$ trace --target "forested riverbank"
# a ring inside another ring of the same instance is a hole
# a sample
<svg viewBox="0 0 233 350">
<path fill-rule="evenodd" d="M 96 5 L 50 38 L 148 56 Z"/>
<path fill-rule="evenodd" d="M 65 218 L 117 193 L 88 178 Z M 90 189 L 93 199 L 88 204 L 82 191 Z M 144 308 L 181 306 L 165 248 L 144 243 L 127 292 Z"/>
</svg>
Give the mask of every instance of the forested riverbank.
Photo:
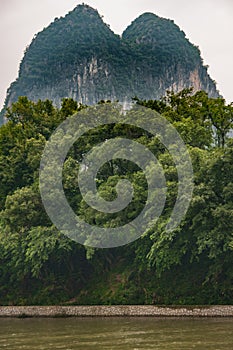
<svg viewBox="0 0 233 350">
<path fill-rule="evenodd" d="M 82 197 L 77 184 L 78 165 L 84 153 L 88 151 L 95 145 L 107 139 L 125 136 L 146 146 L 156 155 L 163 167 L 166 179 L 167 189 L 166 204 L 160 220 L 136 241 L 125 246 L 109 249 L 86 248 L 59 233 L 48 217 L 42 205 L 39 189 L 39 169 L 41 157 L 46 142 L 52 133 L 66 118 L 87 108 L 71 99 L 63 99 L 61 107 L 57 109 L 50 100 L 33 102 L 23 96 L 7 110 L 6 117 L 8 122 L 0 127 L 0 305 L 79 305 L 150 304 L 201 305 L 232 304 L 233 296 L 233 274 L 232 270 L 233 256 L 233 141 L 230 136 L 233 124 L 233 105 L 227 105 L 223 98 L 209 98 L 206 93 L 201 91 L 194 94 L 187 89 L 178 94 L 168 93 L 166 97 L 158 101 L 141 101 L 135 98 L 133 103 L 155 110 L 174 125 L 188 147 L 194 170 L 194 193 L 187 215 L 177 229 L 171 232 L 166 232 L 165 228 L 177 196 L 177 174 L 175 165 L 166 149 L 155 136 L 138 128 L 127 125 L 110 124 L 91 131 L 73 145 L 64 164 L 63 173 L 63 183 L 66 196 L 73 210 L 88 223 L 106 227 L 114 227 L 122 225 L 138 215 L 142 209 L 147 197 L 147 188 L 145 176 L 137 166 L 124 160 L 113 160 L 102 166 L 98 174 L 98 192 L 107 200 L 112 201 L 116 196 L 115 186 L 120 179 L 128 178 L 134 187 L 134 198 L 128 209 L 109 216 L 96 212 L 86 204 Z M 114 113 L 118 113 L 118 105 L 113 103 Z"/>
</svg>

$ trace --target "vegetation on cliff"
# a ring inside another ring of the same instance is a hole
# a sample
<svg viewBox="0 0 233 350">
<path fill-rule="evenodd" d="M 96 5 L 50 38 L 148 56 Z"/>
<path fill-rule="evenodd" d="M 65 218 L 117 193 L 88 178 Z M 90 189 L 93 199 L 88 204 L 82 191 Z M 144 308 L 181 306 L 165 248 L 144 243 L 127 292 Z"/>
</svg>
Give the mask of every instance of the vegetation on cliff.
<svg viewBox="0 0 233 350">
<path fill-rule="evenodd" d="M 68 97 L 85 104 L 93 104 L 102 99 L 129 101 L 136 95 L 142 99 L 158 99 L 165 94 L 167 90 L 177 91 L 194 86 L 195 90 L 205 90 L 212 97 L 218 97 L 215 83 L 209 76 L 201 58 L 199 49 L 190 43 L 186 36 L 173 21 L 159 17 L 151 13 L 145 13 L 138 18 L 126 29 L 121 37 L 113 33 L 108 25 L 104 23 L 97 11 L 86 5 L 79 5 L 64 17 L 57 18 L 47 28 L 36 34 L 31 43 L 26 49 L 21 63 L 17 80 L 13 82 L 8 90 L 4 107 L 8 107 L 21 96 L 25 96 L 34 101 L 41 99 L 51 99 L 58 107 L 62 98 Z"/>
</svg>

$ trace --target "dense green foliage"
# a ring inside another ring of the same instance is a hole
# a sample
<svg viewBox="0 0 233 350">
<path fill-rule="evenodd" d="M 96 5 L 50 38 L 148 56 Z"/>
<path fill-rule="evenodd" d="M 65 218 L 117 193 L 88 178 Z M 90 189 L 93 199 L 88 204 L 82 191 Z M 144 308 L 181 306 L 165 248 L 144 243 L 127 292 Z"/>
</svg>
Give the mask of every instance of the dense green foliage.
<svg viewBox="0 0 233 350">
<path fill-rule="evenodd" d="M 42 152 L 46 141 L 58 125 L 69 116 L 86 108 L 71 99 L 63 99 L 61 108 L 55 108 L 50 100 L 32 102 L 23 96 L 7 110 L 8 122 L 0 128 L 0 297 L 0 304 L 47 304 L 60 303 L 95 304 L 136 304 L 140 303 L 171 304 L 217 304 L 232 303 L 233 289 L 233 184 L 232 180 L 233 164 L 233 143 L 229 135 L 233 125 L 233 107 L 220 98 L 212 99 L 203 91 L 192 94 L 192 90 L 186 89 L 177 94 L 169 93 L 161 100 L 140 100 L 135 97 L 135 103 L 157 111 L 169 120 L 177 129 L 189 148 L 193 164 L 195 184 L 193 198 L 188 212 L 181 224 L 175 231 L 167 233 L 164 229 L 177 194 L 177 179 L 176 170 L 168 152 L 156 138 L 140 129 L 120 124 L 112 124 L 93 130 L 82 137 L 71 149 L 64 165 L 64 190 L 72 208 L 89 223 L 104 226 L 117 226 L 129 221 L 141 210 L 147 195 L 147 184 L 142 172 L 133 163 L 117 159 L 107 163 L 100 169 L 98 176 L 98 190 L 105 199 L 111 200 L 115 198 L 115 186 L 119 179 L 127 177 L 134 184 L 135 194 L 133 201 L 128 208 L 117 215 L 107 216 L 88 207 L 81 197 L 77 184 L 78 164 L 83 154 L 101 141 L 119 136 L 126 136 L 147 146 L 157 156 L 164 168 L 168 189 L 166 206 L 160 221 L 136 241 L 126 246 L 112 249 L 94 249 L 86 248 L 70 240 L 57 231 L 48 218 L 41 202 L 38 186 L 39 166 Z"/>
<path fill-rule="evenodd" d="M 191 70 L 195 69 L 197 62 L 201 60 L 199 49 L 190 43 L 187 39 L 184 32 L 182 32 L 178 26 L 171 20 L 161 18 L 151 13 L 145 13 L 136 19 L 123 33 L 123 38 L 128 42 L 135 45 L 138 49 L 141 55 L 144 60 L 149 58 L 149 61 L 154 65 L 154 69 L 157 70 L 157 74 L 163 70 L 166 72 L 169 66 L 176 64 L 180 64 L 182 59 L 182 65 L 187 67 Z"/>
<path fill-rule="evenodd" d="M 24 56 L 21 62 L 17 80 L 11 84 L 6 97 L 5 107 L 9 106 L 21 96 L 25 96 L 34 101 L 41 99 L 51 99 L 57 107 L 63 97 L 69 97 L 86 104 L 94 104 L 103 99 L 126 101 L 130 102 L 132 97 L 136 95 L 142 99 L 159 98 L 165 94 L 167 89 L 180 90 L 194 85 L 194 79 L 197 84 L 196 89 L 202 89 L 208 92 L 213 98 L 218 96 L 215 83 L 209 76 L 201 58 L 199 49 L 188 41 L 185 35 L 173 21 L 161 18 L 151 13 L 145 13 L 135 20 L 124 32 L 121 37 L 115 34 L 103 20 L 97 11 L 86 5 L 78 5 L 74 10 L 68 13 L 65 17 L 57 18 L 46 28 L 34 36 L 30 45 L 26 48 Z"/>
</svg>

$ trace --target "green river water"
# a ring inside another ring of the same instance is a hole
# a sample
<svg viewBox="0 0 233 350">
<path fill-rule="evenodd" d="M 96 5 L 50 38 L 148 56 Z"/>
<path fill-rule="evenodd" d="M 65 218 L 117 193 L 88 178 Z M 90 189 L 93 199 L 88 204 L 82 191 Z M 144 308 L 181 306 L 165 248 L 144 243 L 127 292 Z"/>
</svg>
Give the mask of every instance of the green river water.
<svg viewBox="0 0 233 350">
<path fill-rule="evenodd" d="M 26 350 L 45 350 L 58 349 L 71 350 L 80 349 L 87 350 L 91 349 L 100 350 L 122 349 L 123 350 L 144 350 L 148 349 L 173 350 L 188 350 L 193 349 L 214 350 L 233 350 L 233 319 L 219 318 L 215 319 L 191 319 L 185 318 L 181 319 L 141 318 L 77 318 L 45 319 L 41 318 L 33 319 L 8 319 L 4 318 L 0 320 L 0 349 L 13 350 L 25 349 Z"/>
</svg>

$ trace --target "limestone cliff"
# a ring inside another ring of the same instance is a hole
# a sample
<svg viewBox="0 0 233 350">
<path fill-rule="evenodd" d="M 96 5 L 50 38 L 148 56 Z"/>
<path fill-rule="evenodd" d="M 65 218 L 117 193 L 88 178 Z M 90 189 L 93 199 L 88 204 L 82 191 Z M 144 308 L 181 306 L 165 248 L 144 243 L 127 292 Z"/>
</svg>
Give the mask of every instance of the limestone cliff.
<svg viewBox="0 0 233 350">
<path fill-rule="evenodd" d="M 121 37 L 113 33 L 96 10 L 86 5 L 78 5 L 75 9 L 62 18 L 57 19 L 41 32 L 36 35 L 27 49 L 21 63 L 17 80 L 13 82 L 8 90 L 5 102 L 5 107 L 16 101 L 18 97 L 24 95 L 33 100 L 44 99 L 52 99 L 58 106 L 62 98 L 71 97 L 80 102 L 87 104 L 93 104 L 102 99 L 129 101 L 135 96 L 145 99 L 156 99 L 162 97 L 168 89 L 177 92 L 184 88 L 193 86 L 195 91 L 202 89 L 208 92 L 210 96 L 214 97 L 218 96 L 215 83 L 209 76 L 207 70 L 202 61 L 199 49 L 188 41 L 185 35 L 173 21 L 159 17 L 151 13 L 145 13 L 138 18 L 126 29 Z"/>
</svg>

